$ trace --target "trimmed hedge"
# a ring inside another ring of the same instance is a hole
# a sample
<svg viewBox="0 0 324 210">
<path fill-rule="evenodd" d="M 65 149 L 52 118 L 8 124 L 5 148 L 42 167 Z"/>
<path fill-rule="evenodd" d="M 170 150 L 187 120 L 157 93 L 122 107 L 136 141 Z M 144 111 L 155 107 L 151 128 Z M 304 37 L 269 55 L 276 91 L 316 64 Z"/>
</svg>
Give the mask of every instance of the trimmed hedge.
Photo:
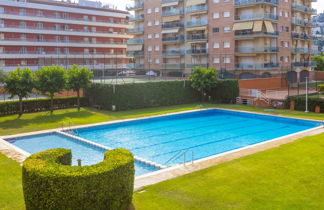
<svg viewBox="0 0 324 210">
<path fill-rule="evenodd" d="M 39 210 L 48 209 L 63 210 L 67 209 L 84 210 L 100 210 L 104 209 L 115 210 L 124 210 L 128 208 L 132 201 L 134 178 L 134 159 L 132 154 L 126 149 L 116 149 L 105 152 L 104 160 L 96 165 L 86 166 L 81 167 L 75 166 L 71 166 L 71 150 L 63 149 L 53 149 L 34 154 L 27 158 L 23 164 L 22 173 L 24 197 L 27 210 Z"/>
<path fill-rule="evenodd" d="M 305 111 L 306 105 L 306 100 L 305 96 L 290 96 L 292 97 L 288 97 L 286 101 L 286 108 L 289 108 L 290 104 L 291 101 L 295 101 L 295 108 L 296 110 Z M 315 95 L 308 97 L 308 106 L 310 111 L 314 112 L 316 106 L 320 106 L 321 113 L 324 113 L 324 99 L 320 98 L 319 98 Z"/>
<path fill-rule="evenodd" d="M 24 100 L 23 103 L 23 109 L 24 113 L 38 112 L 42 111 L 46 111 L 50 110 L 50 103 L 51 103 L 50 99 L 35 99 L 31 100 Z M 60 109 L 77 107 L 77 97 L 68 97 L 64 98 L 56 98 L 53 100 L 54 106 L 54 110 Z M 0 116 L 3 115 L 18 114 L 19 112 L 19 101 L 11 101 L 7 102 L 1 102 L 0 105 Z M 80 97 L 80 102 L 82 106 L 87 106 L 88 104 L 88 99 L 84 97 Z"/>
<path fill-rule="evenodd" d="M 160 82 L 134 83 L 113 85 L 109 84 L 94 84 L 89 88 L 85 90 L 85 95 L 89 98 L 90 104 L 99 106 L 103 109 L 112 110 L 112 105 L 116 105 L 116 110 L 123 110 L 153 107 L 175 105 L 185 104 L 199 102 L 201 99 L 200 93 L 192 88 L 189 81 L 162 81 Z M 233 103 L 239 92 L 237 80 L 220 80 L 215 88 L 209 93 L 214 101 L 225 103 Z"/>
</svg>

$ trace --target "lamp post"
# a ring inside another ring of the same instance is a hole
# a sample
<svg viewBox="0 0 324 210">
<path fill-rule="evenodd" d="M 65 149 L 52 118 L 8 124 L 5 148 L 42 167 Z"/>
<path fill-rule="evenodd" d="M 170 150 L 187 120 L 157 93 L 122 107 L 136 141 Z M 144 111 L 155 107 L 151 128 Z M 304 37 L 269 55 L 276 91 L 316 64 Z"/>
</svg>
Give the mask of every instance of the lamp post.
<svg viewBox="0 0 324 210">
<path fill-rule="evenodd" d="M 308 78 L 306 75 L 306 105 L 305 112 L 308 113 L 309 112 L 308 109 Z"/>
</svg>

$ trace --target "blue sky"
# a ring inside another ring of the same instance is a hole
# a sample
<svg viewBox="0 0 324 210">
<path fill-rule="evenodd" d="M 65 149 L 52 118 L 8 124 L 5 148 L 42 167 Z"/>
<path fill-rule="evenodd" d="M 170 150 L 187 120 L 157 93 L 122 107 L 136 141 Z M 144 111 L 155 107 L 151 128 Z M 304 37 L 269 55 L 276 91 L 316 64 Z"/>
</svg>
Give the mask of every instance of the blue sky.
<svg viewBox="0 0 324 210">
<path fill-rule="evenodd" d="M 126 4 L 130 4 L 134 1 L 130 0 L 101 0 L 102 2 L 116 5 L 118 9 L 122 9 L 124 10 Z M 317 2 L 315 3 L 313 3 L 313 8 L 317 9 L 319 13 L 320 12 L 324 12 L 324 0 L 317 0 Z"/>
</svg>

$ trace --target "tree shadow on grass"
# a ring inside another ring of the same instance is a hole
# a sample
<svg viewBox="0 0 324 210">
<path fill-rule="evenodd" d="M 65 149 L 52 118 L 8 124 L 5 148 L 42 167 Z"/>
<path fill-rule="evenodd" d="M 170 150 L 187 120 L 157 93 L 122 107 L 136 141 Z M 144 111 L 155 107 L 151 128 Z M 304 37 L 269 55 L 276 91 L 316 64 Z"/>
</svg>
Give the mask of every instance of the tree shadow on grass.
<svg viewBox="0 0 324 210">
<path fill-rule="evenodd" d="M 82 111 L 68 112 L 56 114 L 55 111 L 52 115 L 50 112 L 47 112 L 34 118 L 30 119 L 22 119 L 22 117 L 17 116 L 17 118 L 16 119 L 8 120 L 2 122 L 1 128 L 6 129 L 15 129 L 25 127 L 31 124 L 40 124 L 38 125 L 46 124 L 50 124 L 57 123 L 57 127 L 62 125 L 62 121 L 67 120 L 67 118 L 70 118 L 73 122 L 73 119 L 80 119 L 89 117 L 95 115 L 89 111 L 85 110 L 86 111 L 80 110 Z"/>
</svg>

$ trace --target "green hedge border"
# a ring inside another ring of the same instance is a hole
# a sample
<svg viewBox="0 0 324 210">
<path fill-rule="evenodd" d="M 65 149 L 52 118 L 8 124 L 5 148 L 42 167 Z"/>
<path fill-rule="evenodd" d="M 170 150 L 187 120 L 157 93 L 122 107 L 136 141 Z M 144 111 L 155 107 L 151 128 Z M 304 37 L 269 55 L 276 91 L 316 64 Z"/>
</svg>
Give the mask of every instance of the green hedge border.
<svg viewBox="0 0 324 210">
<path fill-rule="evenodd" d="M 305 111 L 306 107 L 306 99 L 305 95 L 303 96 L 291 96 L 287 98 L 286 103 L 286 108 L 288 108 L 289 110 L 291 100 L 292 101 L 295 101 L 295 109 L 301 111 Z M 321 113 L 324 113 L 324 99 L 320 98 L 319 98 L 315 95 L 310 95 L 308 98 L 308 107 L 310 111 L 314 112 L 316 106 L 320 106 L 320 109 Z"/>
<path fill-rule="evenodd" d="M 103 161 L 95 165 L 79 167 L 77 166 L 70 166 L 72 157 L 71 150 L 65 149 L 53 149 L 34 154 L 27 158 L 23 164 L 22 173 L 24 197 L 27 210 L 37 210 L 49 209 L 62 210 L 60 209 L 97 210 L 107 209 L 114 210 L 124 210 L 128 208 L 132 201 L 134 178 L 134 159 L 132 153 L 125 149 L 116 149 L 105 152 Z"/>
</svg>

